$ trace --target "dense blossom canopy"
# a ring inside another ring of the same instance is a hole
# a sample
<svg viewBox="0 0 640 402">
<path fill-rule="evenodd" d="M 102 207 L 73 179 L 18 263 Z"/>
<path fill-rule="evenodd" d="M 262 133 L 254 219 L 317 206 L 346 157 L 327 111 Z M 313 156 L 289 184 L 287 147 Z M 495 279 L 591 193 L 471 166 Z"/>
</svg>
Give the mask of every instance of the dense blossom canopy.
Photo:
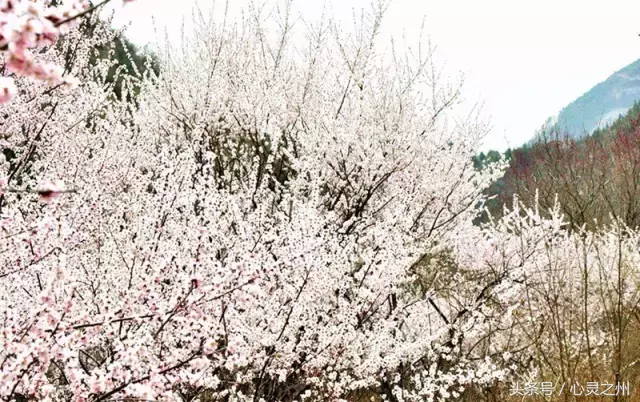
<svg viewBox="0 0 640 402">
<path fill-rule="evenodd" d="M 506 378 L 518 369 L 516 352 L 531 350 L 530 331 L 519 319 L 526 274 L 548 255 L 545 245 L 574 239 L 561 236 L 561 216 L 542 220 L 536 211 L 518 209 L 482 229 L 471 224 L 484 200 L 481 192 L 501 173 L 501 164 L 475 171 L 471 160 L 488 128 L 478 118 L 455 122 L 447 116 L 459 97 L 459 87 L 442 83 L 428 47 L 382 53 L 376 43 L 384 9 L 374 8 L 349 36 L 327 20 L 306 28 L 306 44 L 293 44 L 294 31 L 286 7 L 272 27 L 256 9 L 236 23 L 216 24 L 213 19 L 196 21 L 194 37 L 178 50 L 168 47 L 161 52 L 161 74 L 131 72 L 122 87 L 136 96 L 117 98 L 106 80 L 112 61 L 92 59 L 93 49 L 112 40 L 114 34 L 100 24 L 91 32 L 71 31 L 62 46 L 45 48 L 38 58 L 62 66 L 72 50 L 68 71 L 80 80 L 77 88 L 52 88 L 47 80 L 16 79 L 17 98 L 3 107 L 0 122 L 2 157 L 0 170 L 0 397 L 55 401 L 108 401 L 127 397 L 148 400 L 344 400 L 371 390 L 395 401 L 447 400 Z"/>
</svg>

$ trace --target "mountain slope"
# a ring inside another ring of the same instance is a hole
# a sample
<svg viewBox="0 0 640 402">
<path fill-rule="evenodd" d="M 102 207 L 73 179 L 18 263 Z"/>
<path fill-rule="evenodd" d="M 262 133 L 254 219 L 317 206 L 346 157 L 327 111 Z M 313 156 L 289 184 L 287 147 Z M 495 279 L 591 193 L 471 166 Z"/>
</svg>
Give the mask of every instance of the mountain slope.
<svg viewBox="0 0 640 402">
<path fill-rule="evenodd" d="M 559 130 L 574 136 L 578 137 L 610 123 L 626 112 L 640 96 L 640 59 L 639 59 L 615 73 L 605 80 L 594 87 L 561 110 L 555 121 Z"/>
</svg>

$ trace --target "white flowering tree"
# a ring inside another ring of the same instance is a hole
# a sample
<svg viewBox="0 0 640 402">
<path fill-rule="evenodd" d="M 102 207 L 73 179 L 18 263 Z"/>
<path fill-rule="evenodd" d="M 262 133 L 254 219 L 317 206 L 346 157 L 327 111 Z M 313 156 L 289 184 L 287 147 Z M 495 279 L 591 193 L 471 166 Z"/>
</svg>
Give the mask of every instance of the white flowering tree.
<svg viewBox="0 0 640 402">
<path fill-rule="evenodd" d="M 521 269 L 512 271 L 515 294 L 510 300 L 512 311 L 509 329 L 494 340 L 510 354 L 511 385 L 519 381 L 521 393 L 525 383 L 536 384 L 547 382 L 555 387 L 554 400 L 572 400 L 572 396 L 580 393 L 597 396 L 613 397 L 622 402 L 631 392 L 623 388 L 625 383 L 635 383 L 640 373 L 636 366 L 640 360 L 640 353 L 637 348 L 637 337 L 640 330 L 640 319 L 637 312 L 640 302 L 639 280 L 640 255 L 638 248 L 640 233 L 611 216 L 613 223 L 596 232 L 585 230 L 586 224 L 577 230 L 568 230 L 572 223 L 561 214 L 560 205 L 544 214 L 535 207 L 531 208 L 521 205 L 516 198 L 514 208 L 497 222 L 492 222 L 488 231 L 499 261 L 516 260 Z"/>
<path fill-rule="evenodd" d="M 216 24 L 213 19 L 196 21 L 193 36 L 179 50 L 165 49 L 160 75 L 129 78 L 123 90 L 137 90 L 136 104 L 118 100 L 104 82 L 109 62 L 90 68 L 90 48 L 109 38 L 104 27 L 88 41 L 77 42 L 74 73 L 82 83 L 79 88 L 48 90 L 42 81 L 17 80 L 20 95 L 0 115 L 1 146 L 14 152 L 0 167 L 3 191 L 0 201 L 0 396 L 8 400 L 106 401 L 127 399 L 192 401 L 349 400 L 375 393 L 395 401 L 456 399 L 505 377 L 509 343 L 492 341 L 514 325 L 511 312 L 523 262 L 497 255 L 486 234 L 471 225 L 484 190 L 501 171 L 497 167 L 475 172 L 471 158 L 488 129 L 476 117 L 456 122 L 449 116 L 460 95 L 459 88 L 442 82 L 429 48 L 396 49 L 385 55 L 377 44 L 384 8 L 379 4 L 357 24 L 355 34 L 348 36 L 329 20 L 306 28 L 306 43 L 296 45 L 288 6 L 283 8 L 273 30 L 256 9 L 236 23 Z M 44 57 L 60 63 L 63 51 L 52 47 Z"/>
</svg>

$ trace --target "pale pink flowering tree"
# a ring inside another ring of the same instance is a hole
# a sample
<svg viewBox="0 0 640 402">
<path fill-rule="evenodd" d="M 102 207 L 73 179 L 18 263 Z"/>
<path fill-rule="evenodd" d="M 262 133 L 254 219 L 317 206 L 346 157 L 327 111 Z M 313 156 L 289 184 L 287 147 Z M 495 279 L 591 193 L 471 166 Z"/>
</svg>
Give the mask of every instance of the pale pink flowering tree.
<svg viewBox="0 0 640 402">
<path fill-rule="evenodd" d="M 45 82 L 17 80 L 21 95 L 0 118 L 4 149 L 16 149 L 16 156 L 3 162 L 0 174 L 7 188 L 1 196 L 0 313 L 0 396 L 44 400 L 102 401 L 135 398 L 146 400 L 344 400 L 367 389 L 395 401 L 448 400 L 508 376 L 505 342 L 492 346 L 490 337 L 508 327 L 522 262 L 494 251 L 487 238 L 501 238 L 471 226 L 484 189 L 500 174 L 499 165 L 478 173 L 470 161 L 488 128 L 477 118 L 456 122 L 446 117 L 459 97 L 459 87 L 442 85 L 428 46 L 405 56 L 396 47 L 387 59 L 376 45 L 384 7 L 378 5 L 358 23 L 353 37 L 344 34 L 328 20 L 306 29 L 308 43 L 296 45 L 288 7 L 283 8 L 274 32 L 256 9 L 235 24 L 221 25 L 203 18 L 195 25 L 194 40 L 184 43 L 180 50 L 165 49 L 161 75 L 125 79 L 124 90 L 140 89 L 135 105 L 114 98 L 109 87 L 87 78 L 106 77 L 107 61 L 89 69 L 89 49 L 103 38 L 104 26 L 92 40 L 79 43 L 74 72 L 82 84 L 79 88 L 49 90 Z M 45 56 L 55 63 L 62 55 L 51 48 Z M 437 257 L 449 253 L 452 264 L 447 267 Z M 30 189 L 51 201 L 44 205 Z"/>
<path fill-rule="evenodd" d="M 32 319 L 33 308 L 46 308 L 51 299 L 43 294 L 41 299 L 27 287 L 25 295 L 30 305 L 15 305 L 26 301 L 12 298 L 6 284 L 33 267 L 35 278 L 45 278 L 39 274 L 38 264 L 56 256 L 60 251 L 61 240 L 69 230 L 62 227 L 63 210 L 59 208 L 60 195 L 74 193 L 73 187 L 64 185 L 59 176 L 48 168 L 49 161 L 56 156 L 50 144 L 59 142 L 63 139 L 74 142 L 73 136 L 89 130 L 93 117 L 105 112 L 109 104 L 109 90 L 104 84 L 113 62 L 99 59 L 90 64 L 95 47 L 108 45 L 116 35 L 105 26 L 97 25 L 93 37 L 76 30 L 70 32 L 60 46 L 43 49 L 37 57 L 48 63 L 62 64 L 83 83 L 77 88 L 51 87 L 47 82 L 20 76 L 15 82 L 21 93 L 13 102 L 3 106 L 0 116 L 0 143 L 2 150 L 0 173 L 0 220 L 2 244 L 1 300 L 3 314 L 7 308 L 16 308 L 15 315 L 3 315 L 2 331 L 2 373 L 0 377 L 0 394 L 9 399 L 18 395 L 37 396 L 36 391 L 46 393 L 50 388 L 38 380 L 32 382 L 26 374 L 22 375 L 15 359 L 21 346 L 13 343 L 11 333 L 20 325 Z M 39 341 L 26 337 L 23 345 L 28 348 L 37 347 Z M 41 201 L 52 201 L 51 206 L 43 209 Z M 30 382 L 28 388 L 19 384 L 21 378 Z M 45 283 L 38 280 L 36 290 L 44 289 Z M 47 359 L 41 362 L 47 366 Z"/>
</svg>

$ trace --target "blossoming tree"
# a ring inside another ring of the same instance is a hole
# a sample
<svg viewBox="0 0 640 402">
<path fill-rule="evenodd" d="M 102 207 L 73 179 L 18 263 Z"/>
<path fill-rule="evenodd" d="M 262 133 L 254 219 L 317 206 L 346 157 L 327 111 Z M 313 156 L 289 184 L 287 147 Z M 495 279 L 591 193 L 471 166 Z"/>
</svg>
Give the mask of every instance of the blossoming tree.
<svg viewBox="0 0 640 402">
<path fill-rule="evenodd" d="M 509 311 L 523 263 L 499 254 L 481 230 L 470 225 L 485 189 L 500 173 L 499 166 L 476 172 L 471 159 L 488 128 L 475 117 L 459 122 L 447 117 L 460 96 L 459 87 L 443 83 L 427 46 L 380 51 L 377 42 L 385 7 L 378 5 L 357 24 L 354 35 L 345 34 L 329 20 L 306 28 L 306 44 L 295 43 L 289 6 L 283 8 L 273 28 L 256 9 L 237 22 L 221 24 L 203 18 L 194 25 L 194 37 L 178 50 L 166 47 L 160 73 L 129 78 L 123 90 L 137 89 L 136 104 L 113 97 L 111 87 L 103 84 L 109 61 L 90 69 L 91 47 L 109 38 L 103 26 L 88 40 L 68 41 L 76 53 L 72 70 L 82 83 L 77 89 L 48 88 L 46 81 L 17 80 L 20 95 L 4 109 L 0 122 L 3 149 L 13 150 L 1 165 L 0 234 L 0 394 L 4 399 L 98 401 L 132 398 L 147 400 L 348 400 L 373 391 L 391 400 L 448 400 L 506 376 L 505 343 L 492 343 L 491 337 L 513 323 Z M 65 49 L 49 48 L 42 58 L 61 64 Z"/>
</svg>

